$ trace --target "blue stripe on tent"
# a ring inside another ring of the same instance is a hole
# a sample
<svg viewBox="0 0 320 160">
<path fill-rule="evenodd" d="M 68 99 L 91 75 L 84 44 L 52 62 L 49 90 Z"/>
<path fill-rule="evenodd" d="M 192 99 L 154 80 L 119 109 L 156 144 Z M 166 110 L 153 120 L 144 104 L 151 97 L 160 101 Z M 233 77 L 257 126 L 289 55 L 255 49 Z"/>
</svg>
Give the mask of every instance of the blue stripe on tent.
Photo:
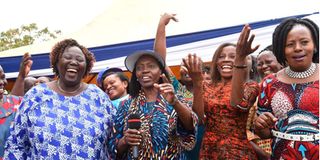
<svg viewBox="0 0 320 160">
<path fill-rule="evenodd" d="M 116 58 L 129 55 L 135 51 L 139 50 L 152 49 L 153 47 L 154 39 L 148 39 L 146 40 L 136 41 L 103 46 L 89 48 L 90 51 L 94 53 L 97 61 L 99 61 Z M 240 25 L 216 29 L 204 31 L 177 35 L 173 36 L 167 36 L 167 47 L 171 47 L 203 40 L 211 39 L 232 34 L 238 33 L 242 30 L 243 24 Z M 19 69 L 20 60 L 22 59 L 22 56 L 17 56 L 13 57 L 6 57 L 0 58 L 0 62 L 5 72 L 17 72 Z M 33 63 L 32 70 L 45 69 L 50 68 L 49 53 L 44 53 L 42 54 L 32 55 Z M 274 19 L 250 23 L 251 29 L 256 29 L 273 25 L 280 23 L 283 20 L 289 17 L 284 17 L 282 18 Z M 291 16 L 290 17 L 295 17 L 300 18 L 314 14 L 319 14 L 319 11 L 311 14 L 306 14 Z"/>
</svg>

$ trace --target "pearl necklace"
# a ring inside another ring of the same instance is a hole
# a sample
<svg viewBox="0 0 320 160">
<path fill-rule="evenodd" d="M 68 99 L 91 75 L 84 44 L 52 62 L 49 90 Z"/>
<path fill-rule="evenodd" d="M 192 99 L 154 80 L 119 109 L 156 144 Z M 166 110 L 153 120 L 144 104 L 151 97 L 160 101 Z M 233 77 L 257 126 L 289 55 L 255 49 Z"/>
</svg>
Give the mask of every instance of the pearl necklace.
<svg viewBox="0 0 320 160">
<path fill-rule="evenodd" d="M 291 70 L 289 66 L 285 68 L 285 72 L 289 77 L 294 78 L 301 79 L 309 77 L 315 73 L 317 65 L 314 63 L 312 63 L 310 67 L 306 70 L 302 72 L 296 72 Z"/>
<path fill-rule="evenodd" d="M 80 82 L 80 84 L 78 88 L 73 91 L 66 91 L 60 87 L 60 80 L 57 80 L 57 84 L 56 82 L 57 86 L 57 88 L 62 92 L 66 94 L 72 94 L 72 95 L 78 92 L 82 87 L 82 82 Z"/>
</svg>

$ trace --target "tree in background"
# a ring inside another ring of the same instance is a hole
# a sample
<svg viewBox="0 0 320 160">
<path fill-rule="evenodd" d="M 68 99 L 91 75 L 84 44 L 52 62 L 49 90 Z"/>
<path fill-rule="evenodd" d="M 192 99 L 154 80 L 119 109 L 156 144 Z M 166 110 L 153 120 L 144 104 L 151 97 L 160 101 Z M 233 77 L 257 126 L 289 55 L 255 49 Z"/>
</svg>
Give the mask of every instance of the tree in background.
<svg viewBox="0 0 320 160">
<path fill-rule="evenodd" d="M 41 29 L 38 28 L 36 23 L 32 23 L 28 25 L 22 25 L 20 28 L 10 29 L 1 33 L 0 42 L 0 51 L 2 51 L 15 48 L 32 44 L 35 42 L 40 42 L 47 41 L 51 39 L 55 39 L 58 35 L 62 35 L 60 30 L 52 31 L 54 32 L 49 31 L 48 27 Z"/>
</svg>

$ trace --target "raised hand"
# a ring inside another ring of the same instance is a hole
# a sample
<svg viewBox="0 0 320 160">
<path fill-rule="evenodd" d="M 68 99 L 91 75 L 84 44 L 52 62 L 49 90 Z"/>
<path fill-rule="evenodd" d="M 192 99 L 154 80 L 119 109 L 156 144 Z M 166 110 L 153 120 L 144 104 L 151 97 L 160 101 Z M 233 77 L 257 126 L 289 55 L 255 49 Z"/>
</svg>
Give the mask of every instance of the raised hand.
<svg viewBox="0 0 320 160">
<path fill-rule="evenodd" d="M 31 69 L 31 67 L 33 63 L 32 59 L 31 61 L 31 56 L 27 51 L 24 55 L 20 64 L 19 74 L 24 78 L 27 77 L 27 76 L 29 73 Z"/>
<path fill-rule="evenodd" d="M 164 23 L 162 24 L 167 25 L 170 21 L 171 20 L 176 21 L 174 22 L 178 22 L 178 20 L 175 16 L 177 15 L 175 14 L 163 13 L 165 14 L 161 15 L 161 19 L 160 19 L 159 23 Z"/>
<path fill-rule="evenodd" d="M 251 36 L 250 35 L 251 28 L 250 27 L 247 23 L 243 28 L 241 32 L 240 36 L 237 43 L 236 52 L 238 58 L 245 59 L 247 55 L 248 55 L 256 51 L 259 47 L 259 45 L 258 45 L 253 48 L 252 47 L 252 43 L 254 39 L 255 35 L 253 33 Z M 250 36 L 250 39 L 249 40 L 249 35 Z"/>
<path fill-rule="evenodd" d="M 166 99 L 169 104 L 173 104 L 177 101 L 177 97 L 175 95 L 174 88 L 167 78 L 163 73 L 161 76 L 161 77 L 163 81 L 163 83 L 161 84 L 154 84 L 154 87 L 158 88 L 160 92 L 161 95 Z"/>
<path fill-rule="evenodd" d="M 190 76 L 193 81 L 193 82 L 197 82 L 201 81 L 201 82 L 203 81 L 202 70 L 202 61 L 200 57 L 199 57 L 195 54 L 189 54 L 187 58 L 183 58 L 183 62 L 188 71 L 189 76 Z"/>
</svg>

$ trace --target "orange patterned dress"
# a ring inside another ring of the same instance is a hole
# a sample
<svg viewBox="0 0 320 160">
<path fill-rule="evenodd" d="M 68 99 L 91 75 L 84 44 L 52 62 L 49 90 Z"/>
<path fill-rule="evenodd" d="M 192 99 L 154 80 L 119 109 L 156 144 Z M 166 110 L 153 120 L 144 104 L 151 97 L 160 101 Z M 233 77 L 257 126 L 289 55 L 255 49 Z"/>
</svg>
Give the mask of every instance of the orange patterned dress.
<svg viewBox="0 0 320 160">
<path fill-rule="evenodd" d="M 256 155 L 249 142 L 246 135 L 246 124 L 248 116 L 248 110 L 241 110 L 240 108 L 234 107 L 230 105 L 231 87 L 231 82 L 227 83 L 228 84 L 219 83 L 215 85 L 211 84 L 204 83 L 203 90 L 204 88 L 204 109 L 206 118 L 205 123 L 205 129 L 206 131 L 203 138 L 202 145 L 200 153 L 200 159 L 208 159 L 212 160 L 219 159 L 257 159 Z M 258 84 L 254 86 L 258 88 Z"/>
</svg>

